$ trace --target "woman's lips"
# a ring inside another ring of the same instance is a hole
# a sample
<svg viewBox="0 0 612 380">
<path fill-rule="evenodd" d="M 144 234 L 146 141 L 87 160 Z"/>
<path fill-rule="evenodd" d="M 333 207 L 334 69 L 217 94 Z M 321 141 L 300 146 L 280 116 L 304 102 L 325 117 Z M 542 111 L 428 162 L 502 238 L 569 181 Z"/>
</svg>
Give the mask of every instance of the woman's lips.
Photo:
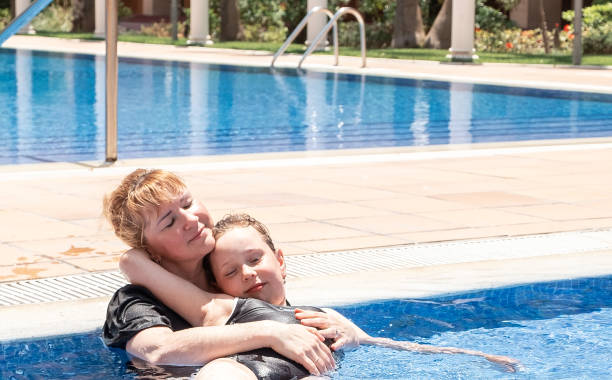
<svg viewBox="0 0 612 380">
<path fill-rule="evenodd" d="M 203 225 L 198 231 L 196 235 L 191 239 L 190 238 L 189 243 L 196 241 L 201 238 L 204 234 L 205 227 Z"/>
</svg>

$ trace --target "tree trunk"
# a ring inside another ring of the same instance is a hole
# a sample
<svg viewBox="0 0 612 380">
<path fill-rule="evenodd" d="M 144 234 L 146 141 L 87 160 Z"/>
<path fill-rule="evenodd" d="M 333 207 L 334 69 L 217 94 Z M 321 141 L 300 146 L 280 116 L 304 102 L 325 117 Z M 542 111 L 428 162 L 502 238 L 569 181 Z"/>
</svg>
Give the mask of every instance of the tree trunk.
<svg viewBox="0 0 612 380">
<path fill-rule="evenodd" d="M 220 20 L 221 26 L 220 41 L 234 41 L 240 38 L 240 14 L 237 0 L 221 0 L 221 5 Z"/>
<path fill-rule="evenodd" d="M 72 30 L 74 32 L 93 32 L 95 29 L 95 0 L 72 0 L 73 25 Z"/>
<path fill-rule="evenodd" d="M 452 0 L 445 0 L 425 40 L 424 47 L 426 48 L 441 49 L 446 49 L 450 48 L 451 42 L 452 11 Z"/>
<path fill-rule="evenodd" d="M 539 3 L 539 7 L 541 22 L 541 29 L 543 40 L 545 52 L 547 54 L 549 54 L 550 50 L 548 38 L 547 26 L 546 17 L 544 6 L 544 0 L 540 0 Z"/>
<path fill-rule="evenodd" d="M 425 36 L 424 34 L 421 10 L 419 4 L 419 0 L 397 0 L 396 11 L 394 22 L 394 27 L 393 38 L 391 44 L 392 48 L 405 48 L 418 47 L 422 45 Z"/>
</svg>

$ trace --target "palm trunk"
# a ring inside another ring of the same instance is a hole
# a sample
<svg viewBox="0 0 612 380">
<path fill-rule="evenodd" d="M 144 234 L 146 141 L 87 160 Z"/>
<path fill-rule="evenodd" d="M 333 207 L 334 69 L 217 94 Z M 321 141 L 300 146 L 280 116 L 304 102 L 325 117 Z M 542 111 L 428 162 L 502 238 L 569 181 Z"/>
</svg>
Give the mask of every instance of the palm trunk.
<svg viewBox="0 0 612 380">
<path fill-rule="evenodd" d="M 446 49 L 450 48 L 451 40 L 452 6 L 452 0 L 445 0 L 425 40 L 424 47 L 436 49 Z"/>
<path fill-rule="evenodd" d="M 391 46 L 395 48 L 403 48 L 418 47 L 422 45 L 425 36 L 424 35 L 421 11 L 418 0 L 397 0 L 396 11 L 394 22 L 394 31 Z"/>
</svg>

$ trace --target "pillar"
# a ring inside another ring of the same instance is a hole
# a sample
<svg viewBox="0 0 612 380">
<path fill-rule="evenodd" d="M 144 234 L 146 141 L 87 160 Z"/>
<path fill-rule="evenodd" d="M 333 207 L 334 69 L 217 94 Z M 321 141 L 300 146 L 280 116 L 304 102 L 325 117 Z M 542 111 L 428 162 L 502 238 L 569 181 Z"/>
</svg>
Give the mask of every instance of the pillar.
<svg viewBox="0 0 612 380">
<path fill-rule="evenodd" d="M 15 0 L 15 17 L 16 17 L 25 11 L 30 5 L 30 0 Z M 19 33 L 26 34 L 35 34 L 35 31 L 31 24 L 27 24 L 27 25 L 20 29 Z"/>
<path fill-rule="evenodd" d="M 479 57 L 474 54 L 474 38 L 475 16 L 475 0 L 452 0 L 452 16 L 451 39 L 451 44 L 450 53 L 447 57 L 454 61 L 465 61 L 470 62 Z"/>
<path fill-rule="evenodd" d="M 201 44 L 210 45 L 213 43 L 209 34 L 209 0 L 191 0 L 190 4 L 190 34 L 187 43 L 190 44 Z"/>
<path fill-rule="evenodd" d="M 307 38 L 305 42 L 307 46 L 314 40 L 319 33 L 325 26 L 329 20 L 327 15 L 322 12 L 312 15 L 309 19 L 307 25 Z M 307 12 L 314 7 L 319 6 L 323 8 L 327 8 L 327 0 L 307 0 Z M 322 50 L 328 45 L 327 36 L 323 38 L 316 50 Z"/>
<path fill-rule="evenodd" d="M 105 0 L 95 0 L 95 23 L 94 36 L 100 38 L 105 38 L 105 22 L 106 18 L 105 16 L 106 12 L 105 7 Z"/>
</svg>

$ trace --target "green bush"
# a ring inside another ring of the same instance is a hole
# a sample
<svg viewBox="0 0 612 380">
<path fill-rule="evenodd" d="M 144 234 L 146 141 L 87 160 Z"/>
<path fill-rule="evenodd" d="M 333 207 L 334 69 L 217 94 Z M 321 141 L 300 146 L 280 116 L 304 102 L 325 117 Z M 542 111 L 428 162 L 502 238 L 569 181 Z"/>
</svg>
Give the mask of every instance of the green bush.
<svg viewBox="0 0 612 380">
<path fill-rule="evenodd" d="M 8 8 L 0 8 L 0 30 L 2 30 L 10 23 L 11 19 L 10 9 Z"/>
<path fill-rule="evenodd" d="M 612 3 L 609 2 L 604 4 L 595 5 L 583 9 L 582 31 L 583 45 L 583 49 L 584 53 L 593 54 L 608 54 L 612 53 Z M 573 19 L 574 21 L 574 11 L 569 11 L 563 12 L 562 18 L 570 23 L 570 29 L 574 31 Z"/>
<path fill-rule="evenodd" d="M 65 7 L 55 4 L 51 4 L 33 19 L 31 23 L 35 30 L 54 32 L 70 32 L 72 29 L 73 13 L 71 7 Z"/>
<path fill-rule="evenodd" d="M 485 5 L 485 0 L 476 0 L 475 27 L 482 30 L 491 31 L 496 31 L 514 28 L 515 27 L 514 23 L 507 18 L 503 13 L 496 9 L 489 6 Z"/>
<path fill-rule="evenodd" d="M 396 1 L 374 0 L 360 0 L 358 10 L 364 19 L 365 25 L 367 48 L 384 48 L 390 45 L 393 33 L 393 22 L 395 14 Z M 358 24 L 353 16 L 348 15 L 338 21 L 339 29 L 339 45 L 345 46 L 360 47 L 360 36 Z M 338 8 L 349 5 L 350 0 L 330 0 L 327 7 L 334 13 Z"/>
<path fill-rule="evenodd" d="M 285 38 L 287 34 L 287 29 L 283 20 L 285 10 L 277 0 L 239 0 L 239 4 L 241 23 L 243 27 L 244 39 L 247 41 L 272 42 L 282 42 Z"/>
<path fill-rule="evenodd" d="M 502 52 L 530 54 L 543 54 L 545 52 L 542 34 L 540 29 L 528 30 L 523 30 L 516 28 L 496 31 L 477 30 L 475 34 L 475 47 L 477 51 L 486 52 Z M 559 52 L 568 52 L 571 48 L 571 32 L 559 31 Z"/>
</svg>

